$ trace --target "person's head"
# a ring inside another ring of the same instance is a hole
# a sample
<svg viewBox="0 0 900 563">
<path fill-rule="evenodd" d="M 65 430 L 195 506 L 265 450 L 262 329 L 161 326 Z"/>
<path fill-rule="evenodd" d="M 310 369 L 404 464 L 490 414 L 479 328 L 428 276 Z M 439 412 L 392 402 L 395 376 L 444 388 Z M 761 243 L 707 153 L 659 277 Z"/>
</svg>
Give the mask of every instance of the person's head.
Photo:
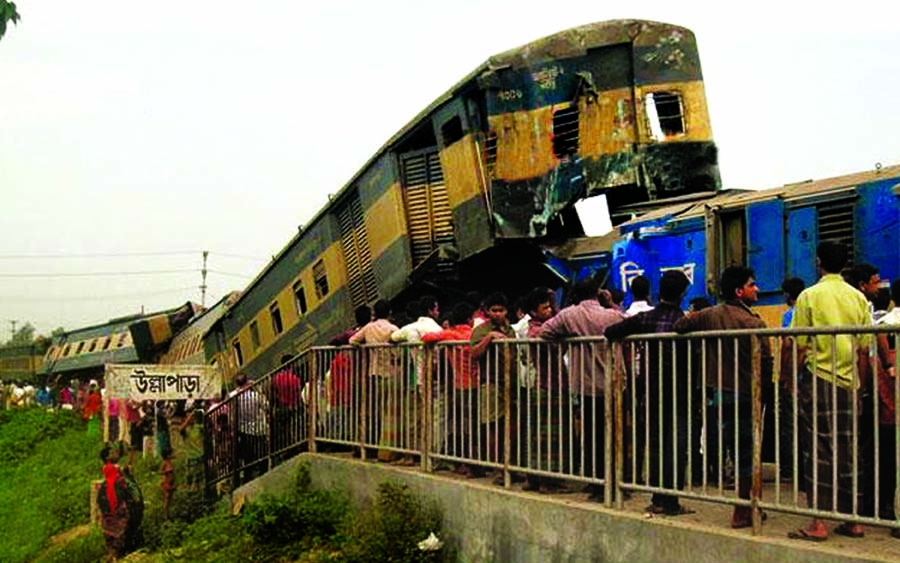
<svg viewBox="0 0 900 563">
<path fill-rule="evenodd" d="M 889 309 L 891 300 L 891 293 L 889 289 L 884 287 L 880 287 L 872 301 L 874 310 L 877 311 L 886 311 Z"/>
<path fill-rule="evenodd" d="M 439 305 L 437 299 L 434 295 L 423 295 L 418 301 L 418 315 L 421 317 L 429 317 L 436 320 L 439 316 Z"/>
<path fill-rule="evenodd" d="M 508 304 L 506 296 L 500 292 L 496 292 L 489 295 L 484 299 L 483 304 L 487 317 L 493 324 L 498 326 L 506 324 L 507 320 L 507 310 Z"/>
<path fill-rule="evenodd" d="M 624 301 L 625 295 L 623 291 L 616 288 L 610 288 L 609 291 L 613 307 L 616 308 L 621 308 Z"/>
<path fill-rule="evenodd" d="M 572 302 L 577 305 L 586 300 L 598 300 L 599 284 L 592 278 L 588 278 L 576 283 L 572 291 Z"/>
<path fill-rule="evenodd" d="M 848 261 L 848 248 L 842 243 L 834 241 L 824 241 L 817 246 L 816 253 L 818 266 L 826 273 L 833 274 L 839 274 Z"/>
<path fill-rule="evenodd" d="M 451 312 L 449 321 L 452 326 L 470 325 L 476 308 L 468 302 L 460 302 L 454 306 Z"/>
<path fill-rule="evenodd" d="M 289 354 L 284 354 L 280 357 L 279 364 L 280 365 L 284 365 L 289 363 L 293 357 Z"/>
<path fill-rule="evenodd" d="M 853 286 L 864 294 L 870 301 L 874 299 L 878 292 L 880 281 L 878 268 L 868 263 L 860 263 L 850 267 L 849 277 Z"/>
<path fill-rule="evenodd" d="M 630 285 L 630 293 L 631 291 L 633 301 L 648 301 L 650 296 L 651 288 L 650 280 L 645 275 L 639 275 L 632 279 Z"/>
<path fill-rule="evenodd" d="M 680 304 L 690 283 L 686 275 L 681 270 L 666 270 L 660 278 L 659 293 L 659 297 L 661 301 L 672 304 Z"/>
<path fill-rule="evenodd" d="M 236 387 L 241 388 L 245 387 L 248 383 L 249 380 L 246 374 L 241 373 L 241 374 L 236 375 L 234 382 L 235 382 Z"/>
<path fill-rule="evenodd" d="M 376 320 L 381 319 L 387 319 L 390 315 L 392 311 L 391 305 L 389 301 L 385 299 L 381 299 L 375 302 L 373 307 L 374 317 Z"/>
<path fill-rule="evenodd" d="M 515 314 L 515 318 L 520 321 L 528 313 L 527 308 L 526 302 L 527 296 L 521 296 L 515 300 L 513 307 Z"/>
<path fill-rule="evenodd" d="M 782 284 L 781 288 L 784 293 L 785 301 L 789 306 L 793 306 L 800 294 L 805 288 L 805 282 L 801 279 L 796 277 L 792 277 L 785 280 Z"/>
<path fill-rule="evenodd" d="M 722 273 L 720 281 L 720 289 L 725 300 L 738 300 L 746 304 L 754 304 L 757 300 L 757 288 L 755 278 L 755 272 L 746 266 L 736 265 L 726 268 Z"/>
<path fill-rule="evenodd" d="M 372 319 L 372 313 L 371 308 L 367 305 L 360 305 L 354 310 L 355 326 L 357 327 L 361 327 L 369 323 Z"/>
<path fill-rule="evenodd" d="M 692 312 L 697 312 L 712 306 L 712 304 L 708 298 L 703 296 L 692 298 L 689 302 L 689 310 Z"/>
<path fill-rule="evenodd" d="M 547 287 L 538 287 L 531 291 L 525 298 L 525 306 L 528 311 L 531 318 L 542 322 L 548 320 L 553 314 L 553 309 L 552 305 L 553 299 L 553 294 Z"/>
<path fill-rule="evenodd" d="M 162 448 L 161 455 L 162 459 L 167 460 L 171 459 L 171 458 L 173 454 L 173 450 L 171 446 L 167 445 Z"/>
<path fill-rule="evenodd" d="M 116 443 L 106 443 L 100 452 L 100 458 L 102 461 L 116 464 L 121 457 L 122 451 L 121 446 Z"/>
</svg>

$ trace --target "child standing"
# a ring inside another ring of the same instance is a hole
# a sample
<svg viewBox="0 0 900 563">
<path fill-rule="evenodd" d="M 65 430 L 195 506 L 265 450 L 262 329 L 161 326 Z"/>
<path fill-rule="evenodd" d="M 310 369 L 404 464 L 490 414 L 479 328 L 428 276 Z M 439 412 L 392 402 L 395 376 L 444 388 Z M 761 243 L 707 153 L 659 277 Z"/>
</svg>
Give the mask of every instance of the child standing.
<svg viewBox="0 0 900 563">
<path fill-rule="evenodd" d="M 163 510 L 165 520 L 169 520 L 169 510 L 173 494 L 176 488 L 174 467 L 172 463 L 172 456 L 173 452 L 171 446 L 166 445 L 162 452 L 162 463 L 160 469 L 162 476 Z"/>
</svg>

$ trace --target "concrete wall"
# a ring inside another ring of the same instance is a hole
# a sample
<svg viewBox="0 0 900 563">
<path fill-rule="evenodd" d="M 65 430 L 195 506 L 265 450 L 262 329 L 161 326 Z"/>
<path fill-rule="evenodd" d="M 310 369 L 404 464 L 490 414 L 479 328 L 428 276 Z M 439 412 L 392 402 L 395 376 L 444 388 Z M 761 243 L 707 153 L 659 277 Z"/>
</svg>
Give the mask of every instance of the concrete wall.
<svg viewBox="0 0 900 563">
<path fill-rule="evenodd" d="M 646 519 L 639 514 L 608 510 L 597 504 L 508 491 L 497 487 L 373 463 L 314 454 L 302 454 L 234 492 L 233 501 L 239 505 L 263 492 L 276 493 L 289 487 L 297 464 L 303 461 L 309 462 L 313 487 L 343 490 L 358 506 L 370 503 L 378 484 L 388 480 L 405 483 L 418 495 L 436 501 L 444 510 L 445 526 L 441 539 L 458 547 L 460 563 L 563 563 L 708 562 L 712 563 L 788 561 L 800 563 L 832 563 L 854 561 L 888 561 L 880 557 L 850 557 L 827 546 L 730 533 L 724 529 L 682 523 L 672 519 Z"/>
</svg>

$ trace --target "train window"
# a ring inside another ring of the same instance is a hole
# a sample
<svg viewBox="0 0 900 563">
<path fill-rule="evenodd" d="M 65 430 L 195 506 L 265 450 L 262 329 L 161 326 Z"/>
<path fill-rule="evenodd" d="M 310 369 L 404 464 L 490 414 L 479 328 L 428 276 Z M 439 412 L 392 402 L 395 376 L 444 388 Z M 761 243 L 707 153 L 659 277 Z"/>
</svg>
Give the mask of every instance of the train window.
<svg viewBox="0 0 900 563">
<path fill-rule="evenodd" d="M 89 353 L 94 352 L 97 346 L 99 339 L 100 338 L 96 338 L 92 340 L 88 350 Z"/>
<path fill-rule="evenodd" d="M 238 366 L 242 366 L 244 361 L 241 348 L 240 342 L 236 339 L 232 343 L 232 349 L 234 354 L 235 360 Z"/>
<path fill-rule="evenodd" d="M 110 336 L 106 336 L 103 343 L 102 350 L 105 351 L 108 349 L 111 343 L 111 339 Z"/>
<path fill-rule="evenodd" d="M 298 282 L 293 285 L 293 291 L 295 304 L 298 316 L 304 315 L 308 309 L 305 295 L 305 291 L 301 282 Z"/>
<path fill-rule="evenodd" d="M 283 332 L 283 325 L 279 307 L 278 303 L 276 301 L 270 305 L 269 310 L 271 317 L 272 326 L 273 332 L 276 336 Z"/>
<path fill-rule="evenodd" d="M 119 335 L 116 346 L 118 348 L 122 348 L 125 343 L 127 337 L 127 333 L 123 333 Z"/>
<path fill-rule="evenodd" d="M 461 118 L 458 116 L 454 116 L 441 126 L 441 134 L 444 146 L 448 146 L 462 139 L 464 135 Z"/>
<path fill-rule="evenodd" d="M 497 159 L 497 144 L 498 138 L 495 131 L 490 131 L 487 136 L 485 142 L 485 160 L 486 172 L 489 179 L 494 179 Z"/>
<path fill-rule="evenodd" d="M 80 341 L 75 352 L 75 355 L 77 355 L 81 353 L 84 347 L 85 342 L 83 340 L 81 343 Z"/>
<path fill-rule="evenodd" d="M 557 158 L 562 159 L 570 157 L 578 152 L 579 142 L 579 113 L 577 105 L 572 105 L 559 109 L 553 112 L 552 123 L 553 130 L 552 141 L 554 154 Z"/>
<path fill-rule="evenodd" d="M 662 141 L 671 136 L 685 133 L 682 98 L 679 94 L 670 92 L 654 92 L 646 95 L 646 111 L 652 138 L 657 141 Z"/>
<path fill-rule="evenodd" d="M 66 345 L 62 353 L 63 358 L 64 357 L 68 356 L 71 350 L 71 345 Z"/>
<path fill-rule="evenodd" d="M 328 293 L 329 289 L 325 266 L 323 260 L 319 260 L 313 267 L 313 273 L 316 295 L 320 299 L 324 298 Z"/>
<path fill-rule="evenodd" d="M 256 321 L 250 323 L 249 329 L 251 338 L 251 343 L 252 351 L 256 351 L 260 346 L 260 340 L 258 324 Z"/>
</svg>

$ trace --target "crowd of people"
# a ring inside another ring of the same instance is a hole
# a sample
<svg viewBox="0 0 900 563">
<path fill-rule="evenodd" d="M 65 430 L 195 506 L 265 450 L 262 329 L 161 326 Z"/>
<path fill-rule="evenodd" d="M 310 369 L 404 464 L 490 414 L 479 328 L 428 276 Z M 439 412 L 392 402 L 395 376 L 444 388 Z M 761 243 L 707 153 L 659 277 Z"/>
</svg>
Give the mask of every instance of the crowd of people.
<svg viewBox="0 0 900 563">
<path fill-rule="evenodd" d="M 886 334 L 815 337 L 797 332 L 771 338 L 745 332 L 768 327 L 754 310 L 759 294 L 753 269 L 736 264 L 722 271 L 717 305 L 702 297 L 681 309 L 689 282 L 683 271 L 667 270 L 658 281 L 658 299 L 650 300 L 650 280 L 642 275 L 632 279 L 630 307 L 622 308 L 624 294 L 602 290 L 593 278 L 574 285 L 565 308 L 558 305 L 558 292 L 538 287 L 510 306 L 503 293 L 457 303 L 443 316 L 437 297 L 426 295 L 404 310 L 407 320 L 398 324 L 390 302 L 384 300 L 356 309 L 354 326 L 332 338 L 327 373 L 313 391 L 287 356 L 268 386 L 255 386 L 243 375 L 237 381 L 243 403 L 238 406 L 236 456 L 243 468 L 255 465 L 273 443 L 293 443 L 301 436 L 313 395 L 316 401 L 317 435 L 335 442 L 364 443 L 383 462 L 409 464 L 425 446 L 425 424 L 434 423 L 432 450 L 452 461 L 458 474 L 475 478 L 504 463 L 500 453 L 507 442 L 512 465 L 536 470 L 520 477 L 526 490 L 553 492 L 589 477 L 588 498 L 602 499 L 606 449 L 604 439 L 611 394 L 621 398 L 625 409 L 624 485 L 645 485 L 665 491 L 653 493 L 647 512 L 674 516 L 688 512 L 676 493 L 689 481 L 734 489 L 738 497 L 729 522 L 734 529 L 753 526 L 752 490 L 754 429 L 760 429 L 763 412 L 778 421 L 778 467 L 782 480 L 795 478 L 812 510 L 893 520 L 897 479 L 894 405 L 894 341 Z M 892 299 L 885 300 L 877 268 L 867 264 L 848 265 L 847 247 L 826 241 L 816 249 L 821 280 L 807 289 L 799 278 L 787 279 L 782 287 L 788 308 L 781 327 L 828 329 L 900 324 L 900 306 L 888 311 L 891 301 L 900 305 L 900 280 L 891 284 Z M 823 541 L 830 532 L 819 518 L 789 535 L 800 540 Z M 865 532 L 858 522 L 848 521 L 832 529 L 832 533 L 861 538 Z M 513 392 L 504 399 L 506 412 L 489 412 L 508 379 Z M 422 407 L 428 382 L 434 410 L 430 422 Z M 688 335 L 653 341 L 645 336 L 659 333 Z M 770 435 L 763 446 L 775 449 Z M 606 354 L 611 342 L 617 356 Z"/>
</svg>

